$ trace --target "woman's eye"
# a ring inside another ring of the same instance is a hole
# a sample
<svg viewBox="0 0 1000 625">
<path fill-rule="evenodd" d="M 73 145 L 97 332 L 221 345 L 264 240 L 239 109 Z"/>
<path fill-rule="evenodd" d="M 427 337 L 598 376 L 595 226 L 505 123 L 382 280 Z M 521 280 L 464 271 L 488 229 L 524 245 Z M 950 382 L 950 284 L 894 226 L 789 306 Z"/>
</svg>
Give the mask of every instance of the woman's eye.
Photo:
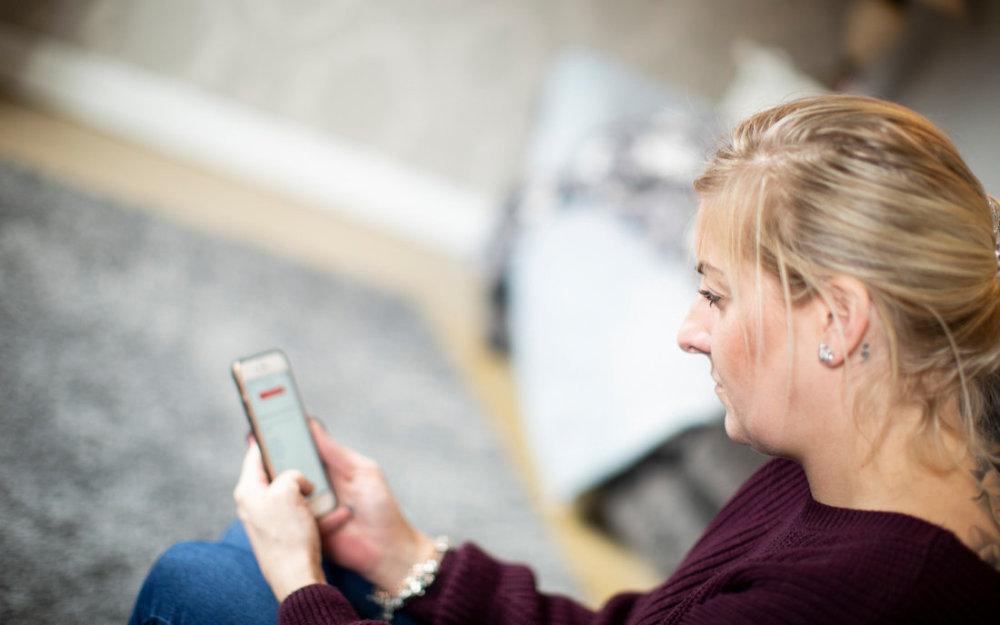
<svg viewBox="0 0 1000 625">
<path fill-rule="evenodd" d="M 708 301 L 710 307 L 718 305 L 721 299 L 721 297 L 705 289 L 702 289 L 697 292 Z"/>
</svg>

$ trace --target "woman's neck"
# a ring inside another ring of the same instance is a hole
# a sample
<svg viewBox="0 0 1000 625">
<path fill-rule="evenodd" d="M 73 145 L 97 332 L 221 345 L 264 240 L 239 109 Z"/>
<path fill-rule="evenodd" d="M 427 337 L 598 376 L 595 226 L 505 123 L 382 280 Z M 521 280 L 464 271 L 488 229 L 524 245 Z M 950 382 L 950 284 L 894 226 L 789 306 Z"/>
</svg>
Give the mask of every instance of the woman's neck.
<svg viewBox="0 0 1000 625">
<path fill-rule="evenodd" d="M 966 446 L 955 436 L 944 434 L 940 441 L 943 460 L 937 468 L 914 451 L 914 428 L 905 426 L 915 423 L 911 415 L 892 414 L 895 426 L 877 437 L 859 436 L 840 445 L 828 445 L 811 456 L 801 458 L 814 499 L 826 505 L 848 508 L 903 513 L 922 519 L 951 531 L 967 546 L 994 567 L 1000 569 L 1000 475 L 995 468 L 981 469 L 968 455 Z M 877 448 L 873 452 L 870 443 L 878 440 Z"/>
</svg>

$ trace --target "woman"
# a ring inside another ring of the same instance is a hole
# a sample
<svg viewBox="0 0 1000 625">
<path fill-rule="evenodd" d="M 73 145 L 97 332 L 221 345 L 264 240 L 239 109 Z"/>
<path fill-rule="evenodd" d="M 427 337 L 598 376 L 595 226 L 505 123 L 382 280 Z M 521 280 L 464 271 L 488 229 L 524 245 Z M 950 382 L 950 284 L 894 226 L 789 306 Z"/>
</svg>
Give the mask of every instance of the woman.
<svg viewBox="0 0 1000 625">
<path fill-rule="evenodd" d="M 912 112 L 890 103 L 844 95 L 802 99 L 761 113 L 742 123 L 696 183 L 700 202 L 695 249 L 702 284 L 678 336 L 682 350 L 709 356 L 731 439 L 776 457 L 751 478 L 721 511 L 672 577 L 646 594 L 619 594 L 595 613 L 566 598 L 537 593 L 529 569 L 497 562 L 471 544 L 450 551 L 410 526 L 402 517 L 375 464 L 336 443 L 316 426 L 313 433 L 343 507 L 315 523 L 303 503 L 304 478 L 290 471 L 268 485 L 256 446 L 250 446 L 235 494 L 238 511 L 264 578 L 280 604 L 279 623 L 358 623 L 358 613 L 324 574 L 321 553 L 379 587 L 380 615 L 431 623 L 1000 623 L 1000 292 L 999 210 L 941 132 Z M 137 604 L 136 623 L 156 609 L 186 611 L 156 590 L 189 577 L 197 556 L 172 557 L 169 551 L 151 574 Z M 279 605 L 267 596 L 257 613 L 271 619 Z"/>
</svg>

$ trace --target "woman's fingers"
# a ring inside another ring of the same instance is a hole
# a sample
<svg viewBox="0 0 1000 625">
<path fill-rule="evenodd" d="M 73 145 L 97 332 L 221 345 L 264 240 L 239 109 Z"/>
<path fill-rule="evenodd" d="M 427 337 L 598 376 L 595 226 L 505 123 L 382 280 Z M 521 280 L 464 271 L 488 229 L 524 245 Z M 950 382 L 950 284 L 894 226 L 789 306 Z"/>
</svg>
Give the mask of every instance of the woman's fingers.
<svg viewBox="0 0 1000 625">
<path fill-rule="evenodd" d="M 295 470 L 287 470 L 279 474 L 271 484 L 271 488 L 277 491 L 286 491 L 291 493 L 295 493 L 307 496 L 313 491 L 314 487 L 312 483 L 299 471 Z"/>
<path fill-rule="evenodd" d="M 317 524 L 322 535 L 335 531 L 342 526 L 353 517 L 354 511 L 350 506 L 340 505 L 332 511 L 317 519 Z"/>
<path fill-rule="evenodd" d="M 299 470 L 286 470 L 269 483 L 258 445 L 254 444 L 249 445 L 243 461 L 240 477 L 234 490 L 234 498 L 239 502 L 253 496 L 263 490 L 270 490 L 274 493 L 285 491 L 306 496 L 313 492 L 314 486 Z"/>
</svg>

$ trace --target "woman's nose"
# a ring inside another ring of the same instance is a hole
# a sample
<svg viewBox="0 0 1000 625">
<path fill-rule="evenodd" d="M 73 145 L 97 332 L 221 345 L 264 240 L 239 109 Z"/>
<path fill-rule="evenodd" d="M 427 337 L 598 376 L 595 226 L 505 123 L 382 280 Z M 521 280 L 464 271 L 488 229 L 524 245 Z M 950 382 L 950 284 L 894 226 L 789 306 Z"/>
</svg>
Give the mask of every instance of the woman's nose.
<svg viewBox="0 0 1000 625">
<path fill-rule="evenodd" d="M 691 306 L 678 332 L 678 344 L 683 351 L 696 354 L 710 354 L 710 334 L 708 330 L 704 313 L 699 310 L 700 301 L 696 300 Z"/>
</svg>

